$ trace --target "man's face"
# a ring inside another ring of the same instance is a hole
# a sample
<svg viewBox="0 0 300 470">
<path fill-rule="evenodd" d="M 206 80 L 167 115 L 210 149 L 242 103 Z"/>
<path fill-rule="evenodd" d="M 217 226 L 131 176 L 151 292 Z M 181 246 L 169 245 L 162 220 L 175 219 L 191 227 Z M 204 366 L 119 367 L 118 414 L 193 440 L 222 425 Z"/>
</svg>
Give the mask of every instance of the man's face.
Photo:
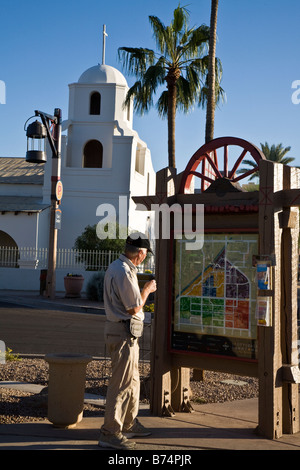
<svg viewBox="0 0 300 470">
<path fill-rule="evenodd" d="M 138 263 L 136 264 L 141 264 L 145 259 L 147 255 L 147 251 L 145 250 L 146 251 L 142 250 L 139 250 L 138 257 Z"/>
</svg>

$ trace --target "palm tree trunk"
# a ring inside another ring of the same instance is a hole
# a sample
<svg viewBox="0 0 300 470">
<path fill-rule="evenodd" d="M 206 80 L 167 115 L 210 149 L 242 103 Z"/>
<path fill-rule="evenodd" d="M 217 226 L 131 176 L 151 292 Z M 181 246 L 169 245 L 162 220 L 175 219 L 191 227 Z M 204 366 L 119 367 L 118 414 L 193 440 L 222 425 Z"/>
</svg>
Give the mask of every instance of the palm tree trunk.
<svg viewBox="0 0 300 470">
<path fill-rule="evenodd" d="M 177 94 L 176 86 L 176 82 L 180 76 L 180 69 L 170 69 L 166 77 L 167 86 L 168 90 L 168 155 L 169 167 L 176 168 L 175 153 L 175 128 L 176 106 L 176 92 Z"/>
<path fill-rule="evenodd" d="M 218 6 L 218 0 L 212 0 L 211 3 L 210 33 L 209 48 L 209 58 L 208 81 L 208 93 L 207 106 L 206 121 L 205 142 L 208 142 L 214 138 L 214 127 L 215 105 L 215 65 L 216 43 L 217 20 Z"/>
</svg>

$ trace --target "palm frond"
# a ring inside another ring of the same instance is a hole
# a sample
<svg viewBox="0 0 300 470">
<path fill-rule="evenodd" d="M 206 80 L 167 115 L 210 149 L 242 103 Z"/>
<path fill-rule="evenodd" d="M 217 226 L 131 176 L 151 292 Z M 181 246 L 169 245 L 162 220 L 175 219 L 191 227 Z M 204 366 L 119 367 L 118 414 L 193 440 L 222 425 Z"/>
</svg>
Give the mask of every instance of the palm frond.
<svg viewBox="0 0 300 470">
<path fill-rule="evenodd" d="M 194 93 L 198 92 L 202 83 L 202 73 L 200 74 L 196 67 L 195 67 L 193 63 L 192 63 L 185 67 L 186 75 L 186 77 L 193 86 Z"/>
<path fill-rule="evenodd" d="M 153 90 L 149 87 L 148 87 L 140 81 L 138 81 L 128 90 L 124 104 L 124 107 L 128 106 L 133 100 L 133 106 L 135 111 L 142 115 L 148 112 L 153 105 Z"/>
<path fill-rule="evenodd" d="M 246 168 L 248 167 L 238 169 L 236 172 L 238 174 L 242 174 L 250 170 L 251 169 L 255 168 L 257 165 L 257 164 L 254 160 L 244 159 L 243 162 L 243 164 L 249 165 L 252 168 Z"/>
<path fill-rule="evenodd" d="M 189 80 L 181 76 L 177 81 L 176 85 L 177 93 L 177 108 L 186 113 L 190 111 L 192 106 L 195 104 L 196 98 L 196 90 L 198 86 L 197 82 L 193 79 Z"/>
<path fill-rule="evenodd" d="M 188 42 L 189 46 L 188 48 L 190 52 L 192 52 L 194 56 L 199 55 L 197 56 L 203 55 L 204 52 L 209 50 L 208 49 L 210 33 L 210 29 L 207 25 L 202 25 L 192 31 L 190 38 Z"/>
<path fill-rule="evenodd" d="M 206 77 L 208 69 L 208 57 L 206 56 L 202 58 L 197 58 L 189 62 L 189 65 L 186 66 L 186 70 L 190 67 L 194 70 L 195 70 L 198 75 L 203 78 Z"/>
<path fill-rule="evenodd" d="M 142 79 L 135 82 L 129 90 L 125 99 L 124 106 L 127 106 L 133 99 L 134 106 L 134 110 L 142 114 L 147 113 L 153 105 L 153 98 L 156 92 L 158 87 L 163 84 L 165 77 L 165 69 L 163 65 L 164 63 L 161 57 L 155 65 L 150 66 L 143 75 Z"/>
<path fill-rule="evenodd" d="M 187 25 L 189 16 L 189 11 L 185 8 L 187 7 L 180 7 L 180 3 L 176 9 L 175 9 L 173 13 L 173 17 L 172 26 L 175 33 L 181 33 L 182 31 L 187 29 Z"/>
<path fill-rule="evenodd" d="M 280 162 L 280 163 L 284 164 L 288 165 L 287 164 L 291 163 L 296 159 L 292 157 L 285 157 L 281 159 Z"/>
<path fill-rule="evenodd" d="M 265 142 L 265 144 L 260 143 L 262 151 L 265 155 L 266 159 L 278 163 L 284 164 L 288 164 L 296 160 L 292 157 L 285 157 L 286 153 L 290 151 L 291 147 L 283 148 L 282 144 L 275 145 L 274 143 L 270 148 L 269 143 Z M 243 163 L 244 163 L 254 169 L 257 164 L 252 160 L 243 159 Z M 246 167 L 247 168 L 242 168 L 237 171 L 237 173 L 242 174 L 250 169 Z M 259 172 L 254 172 L 250 179 L 252 179 L 259 176 Z"/>
<path fill-rule="evenodd" d="M 155 91 L 158 86 L 163 84 L 164 83 L 166 70 L 164 66 L 161 65 L 161 62 L 158 61 L 158 63 L 154 65 L 149 67 L 146 71 L 143 77 L 143 83 L 148 86 L 152 87 L 154 91 Z"/>
<path fill-rule="evenodd" d="M 166 90 L 164 91 L 163 91 L 158 100 L 156 104 L 156 106 L 158 113 L 161 118 L 166 118 L 168 114 L 168 91 Z"/>
<path fill-rule="evenodd" d="M 185 32 L 180 41 L 178 47 L 178 57 L 182 62 L 186 62 L 192 59 L 201 57 L 208 51 L 209 39 L 209 28 L 203 25 L 196 29 L 193 28 Z"/>
<path fill-rule="evenodd" d="M 290 146 L 284 148 L 282 144 L 283 143 L 281 143 L 277 145 L 274 144 L 270 147 L 268 143 L 266 141 L 265 144 L 261 144 L 261 148 L 263 152 L 267 159 L 272 161 L 274 162 L 278 162 L 284 164 L 288 164 L 294 161 L 296 159 L 292 157 L 285 157 L 286 154 L 291 150 Z"/>
<path fill-rule="evenodd" d="M 215 101 L 216 105 L 226 102 L 226 96 L 225 92 L 220 83 L 222 74 L 221 71 L 221 66 L 218 59 L 216 57 L 216 62 L 215 85 Z M 205 69 L 201 72 L 205 75 L 205 83 L 201 89 L 199 96 L 198 105 L 203 108 L 205 108 L 207 104 L 207 99 L 209 90 L 208 85 L 208 76 L 206 72 L 206 67 L 208 67 L 208 56 L 206 56 L 202 59 L 203 63 L 200 65 Z"/>
<path fill-rule="evenodd" d="M 134 75 L 141 78 L 149 66 L 153 65 L 155 58 L 155 54 L 153 50 L 144 48 L 120 47 L 118 50 L 118 59 L 122 62 L 125 69 L 129 74 Z"/>
<path fill-rule="evenodd" d="M 158 17 L 154 16 L 149 16 L 149 20 L 153 30 L 153 35 L 160 50 L 161 54 L 165 54 L 166 48 L 166 44 L 169 44 L 170 40 L 168 36 L 168 32 L 167 28 Z"/>
</svg>

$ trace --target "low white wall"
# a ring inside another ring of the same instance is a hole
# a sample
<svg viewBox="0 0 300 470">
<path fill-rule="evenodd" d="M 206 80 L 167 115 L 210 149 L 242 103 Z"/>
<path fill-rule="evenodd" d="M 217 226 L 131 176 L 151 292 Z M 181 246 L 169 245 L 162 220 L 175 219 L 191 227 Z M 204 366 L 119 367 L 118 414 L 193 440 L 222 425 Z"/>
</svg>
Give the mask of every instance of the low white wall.
<svg viewBox="0 0 300 470">
<path fill-rule="evenodd" d="M 0 290 L 28 290 L 35 291 L 39 292 L 40 288 L 40 278 L 41 270 L 39 269 L 6 268 L 0 268 Z M 56 269 L 56 292 L 64 292 L 64 277 L 68 272 L 72 272 L 71 270 L 63 269 Z M 83 286 L 82 293 L 86 292 L 86 287 L 89 280 L 95 273 L 95 271 L 76 270 L 76 274 L 82 274 L 85 280 Z"/>
</svg>

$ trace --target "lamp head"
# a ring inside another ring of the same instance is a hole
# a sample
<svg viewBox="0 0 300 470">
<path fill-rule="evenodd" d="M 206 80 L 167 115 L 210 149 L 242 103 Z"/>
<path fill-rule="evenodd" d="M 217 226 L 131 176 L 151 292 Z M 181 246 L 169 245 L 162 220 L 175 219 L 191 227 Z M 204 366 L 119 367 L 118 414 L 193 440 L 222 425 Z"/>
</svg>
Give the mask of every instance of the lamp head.
<svg viewBox="0 0 300 470">
<path fill-rule="evenodd" d="M 36 120 L 28 126 L 26 132 L 27 140 L 27 144 L 26 161 L 32 163 L 45 163 L 47 160 L 45 149 L 45 139 L 47 135 L 47 132 L 45 127 L 40 121 Z"/>
</svg>

